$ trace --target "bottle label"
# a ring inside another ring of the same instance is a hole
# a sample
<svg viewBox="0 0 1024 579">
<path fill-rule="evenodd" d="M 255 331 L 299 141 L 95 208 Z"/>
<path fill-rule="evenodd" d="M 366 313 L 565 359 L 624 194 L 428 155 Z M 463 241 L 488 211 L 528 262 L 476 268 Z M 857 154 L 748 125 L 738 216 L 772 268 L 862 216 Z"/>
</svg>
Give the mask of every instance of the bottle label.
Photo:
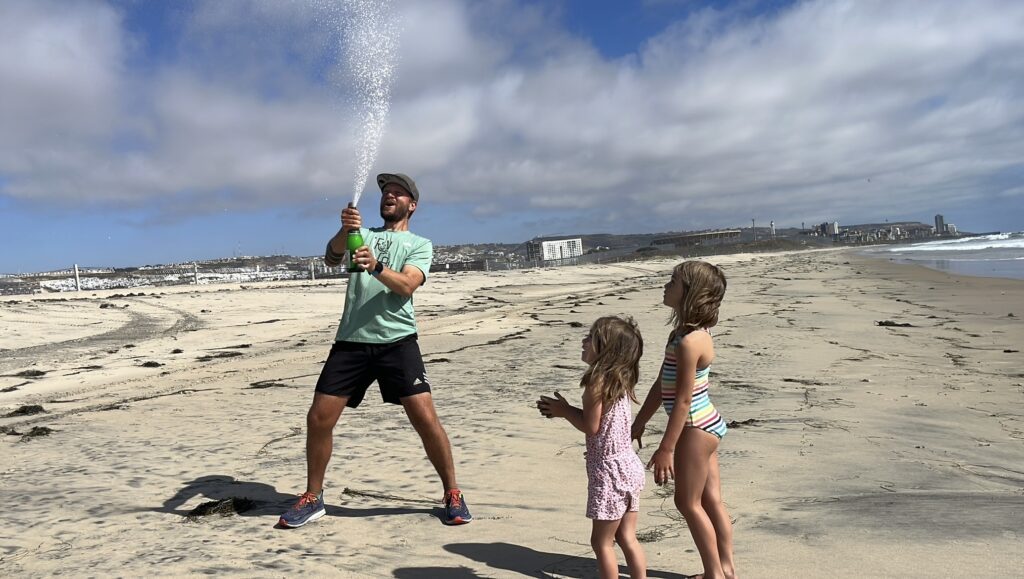
<svg viewBox="0 0 1024 579">
<path fill-rule="evenodd" d="M 346 246 L 349 253 L 349 266 L 348 270 L 351 272 L 357 272 L 361 270 L 356 263 L 354 255 L 355 251 L 364 244 L 362 236 L 358 230 L 355 230 L 348 233 Z"/>
</svg>

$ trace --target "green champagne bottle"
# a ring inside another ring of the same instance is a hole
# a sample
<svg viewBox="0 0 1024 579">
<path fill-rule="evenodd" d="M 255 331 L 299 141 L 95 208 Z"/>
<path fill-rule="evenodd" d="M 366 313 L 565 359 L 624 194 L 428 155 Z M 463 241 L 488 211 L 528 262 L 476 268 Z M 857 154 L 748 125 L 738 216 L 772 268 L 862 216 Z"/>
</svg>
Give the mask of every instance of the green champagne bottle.
<svg viewBox="0 0 1024 579">
<path fill-rule="evenodd" d="M 349 253 L 349 262 L 348 271 L 352 273 L 361 271 L 355 260 L 355 251 L 364 245 L 363 238 L 359 229 L 353 229 L 348 232 L 346 246 Z"/>
</svg>

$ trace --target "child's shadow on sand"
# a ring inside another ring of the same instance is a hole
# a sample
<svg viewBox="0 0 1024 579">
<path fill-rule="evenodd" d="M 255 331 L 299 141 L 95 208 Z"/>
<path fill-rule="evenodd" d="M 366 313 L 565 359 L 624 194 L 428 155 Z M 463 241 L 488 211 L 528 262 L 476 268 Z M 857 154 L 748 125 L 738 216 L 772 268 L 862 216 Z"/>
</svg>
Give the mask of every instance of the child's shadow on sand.
<svg viewBox="0 0 1024 579">
<path fill-rule="evenodd" d="M 285 512 L 298 499 L 297 495 L 280 493 L 273 486 L 257 482 L 239 481 L 228 475 L 210 475 L 197 478 L 187 483 L 159 508 L 153 509 L 157 512 L 176 514 L 184 517 L 189 515 L 191 509 L 181 509 L 183 505 L 198 496 L 205 497 L 207 501 L 217 501 L 234 498 L 247 499 L 253 502 L 249 509 L 236 514 L 243 517 L 260 516 L 277 516 Z M 440 519 L 443 513 L 443 508 L 415 508 L 393 507 L 354 508 L 331 505 L 327 497 L 326 511 L 328 516 L 351 517 L 364 517 L 384 515 L 430 514 Z"/>
<path fill-rule="evenodd" d="M 552 579 L 557 576 L 584 579 L 598 576 L 596 559 L 562 554 L 538 551 L 530 548 L 508 543 L 457 543 L 445 545 L 445 550 L 485 564 L 491 568 L 514 572 L 529 577 Z M 464 567 L 408 567 L 394 570 L 393 576 L 399 579 L 475 579 L 483 577 L 471 569 Z M 687 579 L 689 575 L 648 569 L 648 577 L 662 579 Z M 628 568 L 620 565 L 619 572 L 623 575 L 628 575 Z"/>
</svg>

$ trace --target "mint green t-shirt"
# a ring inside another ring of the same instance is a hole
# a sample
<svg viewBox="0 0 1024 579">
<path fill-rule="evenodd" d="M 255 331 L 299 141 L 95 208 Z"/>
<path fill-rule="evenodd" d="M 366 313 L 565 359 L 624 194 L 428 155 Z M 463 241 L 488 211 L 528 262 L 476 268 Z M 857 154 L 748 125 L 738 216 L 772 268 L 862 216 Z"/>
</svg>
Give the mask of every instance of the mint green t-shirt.
<svg viewBox="0 0 1024 579">
<path fill-rule="evenodd" d="M 343 314 L 335 341 L 344 341 L 379 344 L 390 343 L 417 332 L 412 297 L 403 297 L 392 291 L 371 274 L 359 272 L 350 275 Z M 361 228 L 364 244 L 368 246 L 376 259 L 392 270 L 401 271 L 407 265 L 415 266 L 423 272 L 425 281 L 432 261 L 432 243 L 427 239 L 406 231 L 387 231 L 382 228 Z"/>
</svg>

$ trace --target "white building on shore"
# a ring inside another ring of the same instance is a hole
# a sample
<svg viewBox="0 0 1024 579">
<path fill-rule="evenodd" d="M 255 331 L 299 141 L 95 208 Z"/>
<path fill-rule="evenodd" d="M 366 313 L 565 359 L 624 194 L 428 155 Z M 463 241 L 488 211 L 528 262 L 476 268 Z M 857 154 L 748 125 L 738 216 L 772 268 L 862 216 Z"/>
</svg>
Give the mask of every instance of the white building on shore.
<svg viewBox="0 0 1024 579">
<path fill-rule="evenodd" d="M 530 241 L 527 245 L 527 255 L 529 260 L 541 260 L 545 261 L 569 259 L 579 257 L 583 255 L 582 238 L 567 239 L 544 241 Z"/>
</svg>

